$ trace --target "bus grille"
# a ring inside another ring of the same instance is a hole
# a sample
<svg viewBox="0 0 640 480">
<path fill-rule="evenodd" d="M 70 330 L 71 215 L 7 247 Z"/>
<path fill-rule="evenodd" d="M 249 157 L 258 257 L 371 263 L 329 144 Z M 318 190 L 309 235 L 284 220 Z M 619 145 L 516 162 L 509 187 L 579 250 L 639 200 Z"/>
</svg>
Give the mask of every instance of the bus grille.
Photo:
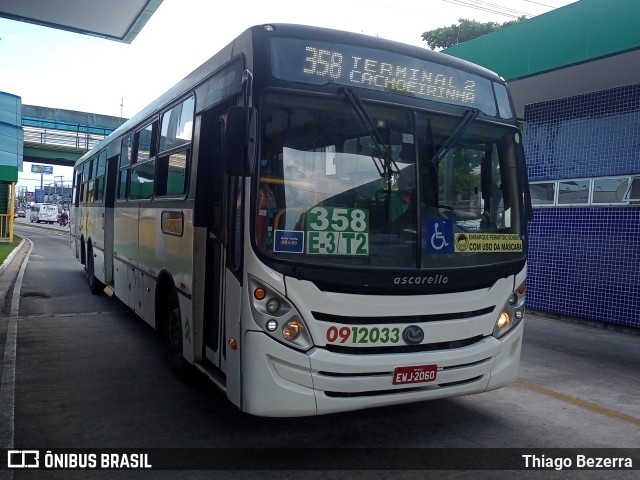
<svg viewBox="0 0 640 480">
<path fill-rule="evenodd" d="M 327 345 L 323 347 L 318 347 L 334 353 L 360 355 L 387 354 L 408 353 L 412 353 L 434 351 L 443 351 L 466 347 L 474 344 L 483 340 L 484 336 L 480 335 L 470 338 L 446 342 L 441 342 L 429 344 L 411 345 L 382 346 L 378 347 L 348 347 L 336 345 Z"/>
<path fill-rule="evenodd" d="M 383 324 L 406 323 L 419 323 L 466 319 L 486 315 L 491 313 L 495 310 L 495 306 L 491 306 L 482 309 L 464 312 L 456 312 L 440 314 L 415 315 L 407 316 L 379 317 L 359 317 L 335 315 L 312 311 L 313 317 L 319 321 L 337 323 L 347 325 L 370 325 Z"/>
</svg>

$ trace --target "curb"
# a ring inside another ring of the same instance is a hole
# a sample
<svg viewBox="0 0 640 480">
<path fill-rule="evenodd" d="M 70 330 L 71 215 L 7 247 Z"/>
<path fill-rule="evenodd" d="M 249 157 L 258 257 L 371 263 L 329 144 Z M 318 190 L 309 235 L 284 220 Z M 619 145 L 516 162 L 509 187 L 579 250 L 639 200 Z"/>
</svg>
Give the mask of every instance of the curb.
<svg viewBox="0 0 640 480">
<path fill-rule="evenodd" d="M 24 237 L 23 237 L 21 241 L 17 247 L 9 254 L 0 267 L 0 274 L 3 274 L 2 273 L 11 262 L 16 254 L 21 248 L 25 242 L 26 241 Z"/>
<path fill-rule="evenodd" d="M 615 332 L 631 335 L 640 335 L 640 328 L 629 326 L 620 325 L 599 320 L 595 320 L 584 318 L 574 317 L 566 315 L 530 309 L 525 312 L 538 317 L 565 323 L 586 326 L 588 327 Z"/>
</svg>

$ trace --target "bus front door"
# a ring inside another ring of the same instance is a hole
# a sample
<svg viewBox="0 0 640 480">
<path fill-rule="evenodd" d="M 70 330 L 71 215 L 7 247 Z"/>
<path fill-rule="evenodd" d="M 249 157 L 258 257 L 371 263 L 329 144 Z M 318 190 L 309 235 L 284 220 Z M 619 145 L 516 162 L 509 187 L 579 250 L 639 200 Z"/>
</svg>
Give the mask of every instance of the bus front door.
<svg viewBox="0 0 640 480">
<path fill-rule="evenodd" d="M 222 126 L 219 119 L 222 112 L 220 108 L 215 108 L 205 111 L 196 117 L 197 166 L 195 220 L 196 224 L 206 228 L 206 238 L 201 239 L 205 246 L 204 270 L 203 325 L 204 355 L 207 361 L 215 366 L 224 374 L 226 370 L 225 359 L 225 349 L 224 306 L 223 298 L 224 290 L 225 263 L 223 201 L 224 178 L 221 155 L 222 137 Z"/>
</svg>

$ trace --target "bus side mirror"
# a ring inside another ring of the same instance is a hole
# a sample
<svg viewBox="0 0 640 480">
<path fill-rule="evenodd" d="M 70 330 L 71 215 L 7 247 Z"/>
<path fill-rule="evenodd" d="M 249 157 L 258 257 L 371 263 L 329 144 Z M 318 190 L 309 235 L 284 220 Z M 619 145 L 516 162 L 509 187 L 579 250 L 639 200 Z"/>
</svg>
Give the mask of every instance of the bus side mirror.
<svg viewBox="0 0 640 480">
<path fill-rule="evenodd" d="M 225 171 L 228 175 L 237 176 L 249 176 L 251 173 L 255 152 L 256 136 L 257 129 L 255 124 L 256 118 L 255 109 L 247 107 L 233 106 L 228 109 L 225 125 L 223 145 L 223 158 Z"/>
</svg>

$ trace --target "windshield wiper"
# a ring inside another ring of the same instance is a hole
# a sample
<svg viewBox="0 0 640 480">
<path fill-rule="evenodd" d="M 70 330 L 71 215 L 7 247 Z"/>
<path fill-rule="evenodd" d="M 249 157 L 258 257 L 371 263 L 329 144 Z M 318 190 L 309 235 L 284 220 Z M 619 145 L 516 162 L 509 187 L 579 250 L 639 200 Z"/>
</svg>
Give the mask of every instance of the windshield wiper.
<svg viewBox="0 0 640 480">
<path fill-rule="evenodd" d="M 371 118 L 366 111 L 360 99 L 352 89 L 345 87 L 341 89 L 354 110 L 362 122 L 380 155 L 383 157 L 384 163 L 378 164 L 376 157 L 372 153 L 371 157 L 381 177 L 390 181 L 391 177 L 391 173 L 399 173 L 400 169 L 393 159 L 390 151 L 384 141 L 381 137 Z"/>
<path fill-rule="evenodd" d="M 479 114 L 479 109 L 468 109 L 462 120 L 455 130 L 447 139 L 433 157 L 432 162 L 436 165 L 438 165 L 446 155 L 462 136 L 470 124 L 476 119 Z"/>
</svg>

